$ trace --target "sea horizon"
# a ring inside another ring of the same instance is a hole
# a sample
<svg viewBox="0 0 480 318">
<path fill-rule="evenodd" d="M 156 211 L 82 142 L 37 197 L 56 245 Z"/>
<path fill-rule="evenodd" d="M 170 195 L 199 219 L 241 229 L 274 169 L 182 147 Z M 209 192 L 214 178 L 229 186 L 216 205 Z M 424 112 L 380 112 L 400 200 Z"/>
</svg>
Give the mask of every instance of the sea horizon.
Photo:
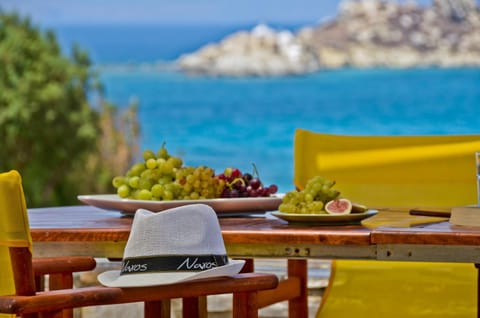
<svg viewBox="0 0 480 318">
<path fill-rule="evenodd" d="M 253 22 L 237 24 L 194 24 L 92 24 L 67 24 L 42 26 L 42 30 L 53 30 L 64 53 L 68 55 L 74 43 L 78 44 L 89 53 L 93 63 L 98 65 L 107 64 L 136 64 L 166 62 L 172 62 L 183 54 L 191 53 L 210 43 L 217 43 L 229 35 L 242 31 L 250 31 L 259 24 L 265 24 L 275 30 L 286 30 L 295 32 L 304 27 L 315 25 L 310 23 L 274 23 Z"/>
</svg>

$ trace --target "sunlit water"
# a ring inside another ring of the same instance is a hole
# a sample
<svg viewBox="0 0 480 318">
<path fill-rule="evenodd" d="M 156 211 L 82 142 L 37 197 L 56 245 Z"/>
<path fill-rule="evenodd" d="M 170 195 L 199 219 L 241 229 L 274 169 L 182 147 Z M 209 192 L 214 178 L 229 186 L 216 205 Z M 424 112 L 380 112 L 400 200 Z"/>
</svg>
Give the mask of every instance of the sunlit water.
<svg viewBox="0 0 480 318">
<path fill-rule="evenodd" d="M 322 132 L 345 134 L 384 134 L 403 135 L 426 134 L 467 134 L 480 132 L 480 69 L 417 69 L 413 70 L 350 70 L 328 71 L 301 77 L 266 78 L 251 78 L 245 79 L 192 77 L 177 73 L 131 72 L 105 72 L 102 78 L 106 86 L 108 98 L 120 105 L 135 95 L 140 102 L 139 114 L 142 130 L 141 149 L 158 149 L 165 140 L 169 151 L 182 156 L 188 165 L 208 165 L 219 171 L 230 165 L 251 172 L 252 162 L 256 164 L 265 183 L 277 183 L 283 192 L 292 189 L 293 167 L 293 138 L 296 127 Z"/>
</svg>

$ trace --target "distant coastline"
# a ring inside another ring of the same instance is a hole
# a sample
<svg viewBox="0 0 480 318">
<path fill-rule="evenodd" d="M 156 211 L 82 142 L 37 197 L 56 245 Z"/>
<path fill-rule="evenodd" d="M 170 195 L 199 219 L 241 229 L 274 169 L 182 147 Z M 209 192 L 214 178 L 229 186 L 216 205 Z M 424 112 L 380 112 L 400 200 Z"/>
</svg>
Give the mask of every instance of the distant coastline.
<svg viewBox="0 0 480 318">
<path fill-rule="evenodd" d="M 332 20 L 313 27 L 306 27 L 295 33 L 287 30 L 277 31 L 262 23 L 249 31 L 240 31 L 226 37 L 217 43 L 206 45 L 194 53 L 181 56 L 178 61 L 179 68 L 188 73 L 218 76 L 273 76 L 312 73 L 321 70 L 349 67 L 360 68 L 382 67 L 395 68 L 428 67 L 480 67 L 480 11 L 474 0 L 433 0 L 432 6 L 422 7 L 413 2 L 399 3 L 392 1 L 370 0 L 344 1 L 340 6 L 338 16 Z"/>
<path fill-rule="evenodd" d="M 376 0 L 360 0 L 340 8 L 338 16 L 331 17 L 316 25 L 298 23 L 289 25 L 275 24 L 213 25 L 108 25 L 57 26 L 54 30 L 61 46 L 67 53 L 73 43 L 77 43 L 88 52 L 95 67 L 100 70 L 131 72 L 182 72 L 190 74 L 213 76 L 258 76 L 301 75 L 324 70 L 343 68 L 470 68 L 480 67 L 480 14 L 476 3 L 471 0 L 435 0 L 431 7 L 415 6 L 408 2 L 401 5 L 392 2 Z M 473 6 L 473 10 L 452 9 L 450 2 L 467 7 Z M 380 21 L 389 21 L 388 25 Z"/>
</svg>

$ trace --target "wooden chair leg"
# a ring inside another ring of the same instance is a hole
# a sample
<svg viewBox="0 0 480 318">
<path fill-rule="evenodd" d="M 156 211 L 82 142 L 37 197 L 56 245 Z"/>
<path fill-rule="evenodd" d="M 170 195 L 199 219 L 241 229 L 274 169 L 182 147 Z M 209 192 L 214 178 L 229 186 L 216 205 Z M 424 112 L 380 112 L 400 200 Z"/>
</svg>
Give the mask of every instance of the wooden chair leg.
<svg viewBox="0 0 480 318">
<path fill-rule="evenodd" d="M 73 277 L 71 273 L 61 273 L 57 274 L 50 274 L 49 277 L 49 290 L 69 289 L 73 287 Z M 64 309 L 61 314 L 57 314 L 53 316 L 56 318 L 73 318 L 74 314 L 72 309 Z"/>
<path fill-rule="evenodd" d="M 202 318 L 207 318 L 208 316 L 207 301 L 207 297 L 206 296 L 203 296 L 199 297 L 193 297 L 183 298 L 182 301 L 182 309 L 183 317 Z"/>
<path fill-rule="evenodd" d="M 243 267 L 242 268 L 241 272 L 244 273 L 254 272 L 254 259 L 250 258 L 248 259 L 244 259 L 245 261 L 245 263 Z"/>
<path fill-rule="evenodd" d="M 258 296 L 257 292 L 246 292 L 244 293 L 235 293 L 233 297 L 233 318 L 258 318 Z"/>
<path fill-rule="evenodd" d="M 307 283 L 308 277 L 307 264 L 307 260 L 301 259 L 288 259 L 288 277 L 296 277 L 300 278 L 300 285 L 302 290 L 300 296 L 293 299 L 289 300 L 289 318 L 304 318 L 308 317 L 308 302 Z"/>
<path fill-rule="evenodd" d="M 63 310 L 58 310 L 60 311 L 54 311 L 50 312 L 50 311 L 41 313 L 37 316 L 35 317 L 42 318 L 63 318 Z"/>
<path fill-rule="evenodd" d="M 477 269 L 477 304 L 477 318 L 480 318 L 480 264 L 475 264 L 475 266 Z"/>
<path fill-rule="evenodd" d="M 52 290 L 68 289 L 73 287 L 73 277 L 71 273 L 63 274 L 65 273 L 61 273 L 59 274 L 50 274 L 49 277 L 49 289 Z"/>
<path fill-rule="evenodd" d="M 149 301 L 144 303 L 144 318 L 170 318 L 171 307 L 171 303 L 169 299 L 165 299 L 167 300 L 153 301 Z"/>
<path fill-rule="evenodd" d="M 45 287 L 45 279 L 44 275 L 36 275 L 35 278 L 35 287 L 37 292 L 40 291 L 44 291 Z"/>
</svg>

